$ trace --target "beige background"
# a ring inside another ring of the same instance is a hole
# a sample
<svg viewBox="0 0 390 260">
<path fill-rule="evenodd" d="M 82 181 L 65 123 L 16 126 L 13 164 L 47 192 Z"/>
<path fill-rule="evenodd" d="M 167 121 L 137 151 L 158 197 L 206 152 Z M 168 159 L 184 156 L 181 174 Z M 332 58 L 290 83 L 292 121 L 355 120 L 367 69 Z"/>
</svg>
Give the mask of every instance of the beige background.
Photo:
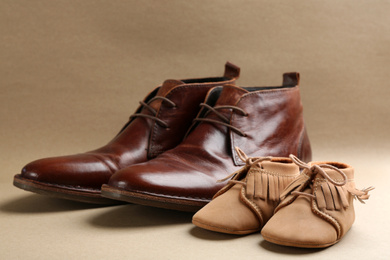
<svg viewBox="0 0 390 260">
<path fill-rule="evenodd" d="M 266 259 L 290 258 L 347 259 L 389 259 L 388 243 L 390 239 L 388 218 L 390 211 L 388 186 L 390 179 L 389 155 L 390 41 L 390 1 L 381 0 L 321 1 L 242 1 L 238 0 L 190 1 L 53 1 L 1 0 L 0 5 L 0 137 L 0 259 L 73 259 L 88 258 L 135 259 L 231 259 L 255 257 Z M 357 184 L 363 188 L 373 184 L 377 187 L 366 205 L 356 205 L 357 219 L 352 229 L 339 244 L 324 250 L 306 250 L 274 246 L 263 241 L 259 234 L 237 237 L 208 232 L 192 227 L 190 214 L 132 205 L 112 207 L 98 207 L 53 199 L 25 192 L 12 186 L 12 178 L 27 162 L 43 157 L 75 153 L 93 149 L 105 144 L 117 133 L 143 97 L 154 87 L 167 78 L 188 78 L 221 75 L 226 59 L 238 65 L 243 69 L 238 84 L 247 86 L 280 84 L 282 72 L 298 71 L 302 74 L 301 87 L 305 118 L 312 144 L 315 160 L 336 160 L 351 164 L 356 168 Z"/>
</svg>

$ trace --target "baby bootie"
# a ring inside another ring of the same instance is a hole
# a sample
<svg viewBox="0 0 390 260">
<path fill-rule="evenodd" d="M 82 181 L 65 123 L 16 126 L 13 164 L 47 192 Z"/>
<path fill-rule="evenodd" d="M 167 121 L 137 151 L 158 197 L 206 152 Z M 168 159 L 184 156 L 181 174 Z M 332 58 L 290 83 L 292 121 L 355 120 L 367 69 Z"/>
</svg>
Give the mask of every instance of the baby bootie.
<svg viewBox="0 0 390 260">
<path fill-rule="evenodd" d="M 196 226 L 213 231 L 231 234 L 247 234 L 260 231 L 263 225 L 270 219 L 273 214 L 274 210 L 279 203 L 280 194 L 289 183 L 299 176 L 299 167 L 294 164 L 290 158 L 253 157 L 249 158 L 238 148 L 235 149 L 242 160 L 246 162 L 245 166 L 221 181 L 224 181 L 230 178 L 227 185 L 217 192 L 212 201 L 195 214 L 192 221 Z"/>
<path fill-rule="evenodd" d="M 353 199 L 357 199 L 361 202 L 369 198 L 368 192 L 374 188 L 372 187 L 361 190 L 355 189 L 354 174 L 354 169 L 347 164 L 335 162 L 312 162 L 308 164 L 304 163 L 291 154 L 290 157 L 296 164 L 304 169 L 299 177 L 289 185 L 281 195 L 281 201 L 275 210 L 275 214 L 264 227 L 261 232 L 264 239 L 270 242 L 281 245 L 297 247 L 312 248 L 321 248 L 330 246 L 338 242 L 347 232 L 351 227 L 355 218 Z"/>
</svg>

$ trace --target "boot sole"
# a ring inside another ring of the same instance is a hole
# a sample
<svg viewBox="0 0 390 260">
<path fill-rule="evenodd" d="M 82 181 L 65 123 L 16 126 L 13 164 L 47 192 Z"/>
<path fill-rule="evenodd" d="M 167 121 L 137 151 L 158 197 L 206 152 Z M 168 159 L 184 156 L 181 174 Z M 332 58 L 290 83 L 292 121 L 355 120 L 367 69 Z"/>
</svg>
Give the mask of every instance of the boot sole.
<svg viewBox="0 0 390 260">
<path fill-rule="evenodd" d="M 196 212 L 208 203 L 210 201 L 200 201 L 188 200 L 175 197 L 163 197 L 156 194 L 148 194 L 130 191 L 114 188 L 105 184 L 102 187 L 102 196 L 108 198 L 142 205 L 174 210 L 181 211 L 192 212 Z"/>
<path fill-rule="evenodd" d="M 114 205 L 121 204 L 121 202 L 101 197 L 100 191 L 96 190 L 77 190 L 62 186 L 45 183 L 32 180 L 24 178 L 19 174 L 14 176 L 13 185 L 21 189 L 43 195 L 51 196 L 52 197 L 70 200 L 87 203 L 109 205 Z"/>
</svg>

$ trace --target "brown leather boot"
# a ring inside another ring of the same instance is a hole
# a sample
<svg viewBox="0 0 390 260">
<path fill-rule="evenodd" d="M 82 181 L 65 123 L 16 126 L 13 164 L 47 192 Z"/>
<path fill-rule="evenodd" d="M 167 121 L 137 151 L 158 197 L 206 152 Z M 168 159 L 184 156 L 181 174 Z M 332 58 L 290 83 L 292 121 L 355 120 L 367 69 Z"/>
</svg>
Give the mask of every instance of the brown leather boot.
<svg viewBox="0 0 390 260">
<path fill-rule="evenodd" d="M 112 176 L 108 184 L 102 187 L 102 195 L 109 198 L 146 205 L 186 211 L 195 211 L 207 204 L 218 190 L 225 186 L 226 182 L 216 183 L 245 164 L 238 156 L 234 148 L 239 147 L 247 153 L 249 157 L 273 156 L 278 157 L 285 157 L 293 153 L 306 162 L 311 160 L 311 150 L 309 141 L 304 125 L 299 88 L 299 73 L 285 73 L 282 87 L 258 87 L 242 88 L 231 85 L 226 85 L 222 88 L 214 88 L 209 94 L 207 100 L 184 141 L 176 147 L 147 162 L 134 165 L 119 171 Z"/>
<path fill-rule="evenodd" d="M 42 159 L 27 164 L 22 170 L 21 174 L 14 175 L 14 186 L 33 192 L 68 199 L 92 203 L 119 203 L 109 199 L 101 197 L 101 186 L 107 183 L 112 174 L 121 169 L 130 165 L 147 161 L 176 146 L 182 141 L 193 120 L 199 111 L 199 104 L 203 102 L 209 90 L 214 87 L 226 84 L 234 84 L 235 79 L 239 78 L 239 68 L 228 62 L 225 66 L 225 72 L 223 77 L 177 80 L 166 80 L 163 84 L 152 91 L 144 100 L 128 122 L 114 139 L 106 145 L 96 150 L 80 154 Z"/>
</svg>

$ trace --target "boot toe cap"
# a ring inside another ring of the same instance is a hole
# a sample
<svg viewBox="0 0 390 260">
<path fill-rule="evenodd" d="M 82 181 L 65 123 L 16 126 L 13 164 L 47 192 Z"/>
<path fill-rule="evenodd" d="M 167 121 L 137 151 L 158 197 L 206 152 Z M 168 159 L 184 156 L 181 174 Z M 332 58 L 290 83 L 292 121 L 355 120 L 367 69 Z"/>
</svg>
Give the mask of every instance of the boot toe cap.
<svg viewBox="0 0 390 260">
<path fill-rule="evenodd" d="M 107 182 L 113 171 L 101 160 L 92 155 L 86 154 L 75 155 L 46 158 L 34 161 L 23 167 L 20 174 L 21 178 L 33 181 L 58 185 L 79 187 L 98 188 L 103 184 Z"/>
</svg>

